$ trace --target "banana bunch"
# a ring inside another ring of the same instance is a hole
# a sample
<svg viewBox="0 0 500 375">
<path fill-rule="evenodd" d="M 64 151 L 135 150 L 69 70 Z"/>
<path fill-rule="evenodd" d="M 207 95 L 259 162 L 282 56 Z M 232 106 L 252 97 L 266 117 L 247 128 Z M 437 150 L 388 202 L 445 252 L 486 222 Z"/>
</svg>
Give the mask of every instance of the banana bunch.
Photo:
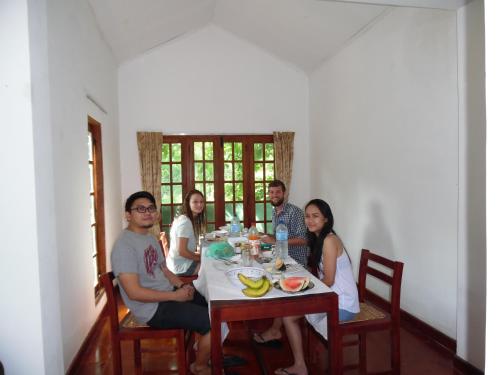
<svg viewBox="0 0 500 375">
<path fill-rule="evenodd" d="M 238 278 L 242 284 L 246 286 L 246 288 L 242 290 L 243 294 L 249 297 L 255 298 L 264 296 L 272 287 L 271 282 L 267 278 L 263 276 L 257 279 L 247 277 L 241 273 L 238 273 Z"/>
</svg>

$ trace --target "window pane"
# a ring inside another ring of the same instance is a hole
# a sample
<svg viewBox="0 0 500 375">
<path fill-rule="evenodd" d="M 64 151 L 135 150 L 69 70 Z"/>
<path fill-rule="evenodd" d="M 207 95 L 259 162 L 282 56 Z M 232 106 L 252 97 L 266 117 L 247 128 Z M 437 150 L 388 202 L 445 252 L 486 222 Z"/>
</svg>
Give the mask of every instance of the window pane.
<svg viewBox="0 0 500 375">
<path fill-rule="evenodd" d="M 266 231 L 264 229 L 264 223 L 256 223 L 256 227 L 258 231 L 262 233 L 266 233 Z"/>
<path fill-rule="evenodd" d="M 161 188 L 161 204 L 169 204 L 171 203 L 170 186 L 168 185 L 162 185 Z"/>
<path fill-rule="evenodd" d="M 225 142 L 224 145 L 224 160 L 231 160 L 233 159 L 232 154 L 232 143 L 228 142 Z"/>
<path fill-rule="evenodd" d="M 213 160 L 213 142 L 206 142 L 204 143 L 205 147 L 205 160 Z"/>
<path fill-rule="evenodd" d="M 225 201 L 233 201 L 234 197 L 233 190 L 233 184 L 231 183 L 225 183 L 224 186 L 224 191 Z"/>
<path fill-rule="evenodd" d="M 261 163 L 254 163 L 254 177 L 255 181 L 263 181 L 263 164 Z"/>
<path fill-rule="evenodd" d="M 182 185 L 174 185 L 172 186 L 173 198 L 173 203 L 182 203 Z"/>
<path fill-rule="evenodd" d="M 194 187 L 195 189 L 200 191 L 205 195 L 204 187 L 204 183 L 202 182 L 197 182 L 196 184 L 195 182 L 195 187 Z"/>
<path fill-rule="evenodd" d="M 234 160 L 242 160 L 243 150 L 242 143 L 240 142 L 235 142 L 234 145 Z"/>
<path fill-rule="evenodd" d="M 263 201 L 264 199 L 265 192 L 264 189 L 264 184 L 262 183 L 256 183 L 255 186 L 255 201 Z"/>
<path fill-rule="evenodd" d="M 203 162 L 195 162 L 194 165 L 194 177 L 195 181 L 203 181 Z"/>
<path fill-rule="evenodd" d="M 243 180 L 243 163 L 239 162 L 235 163 L 234 164 L 234 170 L 235 180 Z"/>
<path fill-rule="evenodd" d="M 265 160 L 268 161 L 274 160 L 274 148 L 272 143 L 266 143 L 265 146 Z"/>
<path fill-rule="evenodd" d="M 238 217 L 241 223 L 244 219 L 244 214 L 243 203 L 236 203 L 235 206 L 235 210 Z"/>
<path fill-rule="evenodd" d="M 231 203 L 226 203 L 225 206 L 225 220 L 226 222 L 230 222 L 232 218 L 234 211 L 233 204 Z"/>
<path fill-rule="evenodd" d="M 181 160 L 181 144 L 179 143 L 175 143 L 171 145 L 172 149 L 172 161 L 175 162 L 180 162 Z"/>
<path fill-rule="evenodd" d="M 194 160 L 203 160 L 203 143 L 201 142 L 194 142 Z"/>
<path fill-rule="evenodd" d="M 264 219 L 264 204 L 262 203 L 256 203 L 255 206 L 255 221 L 263 221 Z"/>
<path fill-rule="evenodd" d="M 224 163 L 224 179 L 225 181 L 229 181 L 233 180 L 233 173 L 232 175 L 233 168 L 233 164 L 231 163 Z"/>
<path fill-rule="evenodd" d="M 272 222 L 267 222 L 266 226 L 267 230 L 266 228 L 266 233 L 272 234 L 274 233 L 273 228 Z"/>
<path fill-rule="evenodd" d="M 89 169 L 90 187 L 90 192 L 94 192 L 94 168 L 93 164 L 89 164 Z"/>
<path fill-rule="evenodd" d="M 210 232 L 214 231 L 215 229 L 215 224 L 207 224 L 207 231 Z"/>
<path fill-rule="evenodd" d="M 163 206 L 161 207 L 162 223 L 163 225 L 170 224 L 171 224 L 171 206 Z"/>
<path fill-rule="evenodd" d="M 254 160 L 257 161 L 262 161 L 263 159 L 263 145 L 261 144 L 254 144 Z"/>
<path fill-rule="evenodd" d="M 92 194 L 90 197 L 90 221 L 91 225 L 95 224 L 95 206 L 94 197 Z"/>
<path fill-rule="evenodd" d="M 169 183 L 170 181 L 170 167 L 168 164 L 165 164 L 161 165 L 161 182 L 164 183 Z"/>
<path fill-rule="evenodd" d="M 274 180 L 274 164 L 272 163 L 266 163 L 265 166 L 265 171 L 266 179 L 267 181 L 271 181 Z"/>
<path fill-rule="evenodd" d="M 214 164 L 211 162 L 206 162 L 205 165 L 205 180 L 208 181 L 214 181 Z"/>
<path fill-rule="evenodd" d="M 214 203 L 207 203 L 206 205 L 206 209 L 207 221 L 215 221 L 215 207 Z"/>
<path fill-rule="evenodd" d="M 239 182 L 241 183 L 235 183 L 235 201 L 243 201 L 243 193 L 244 195 L 243 188 L 243 183 Z"/>
<path fill-rule="evenodd" d="M 96 256 L 94 258 L 93 256 L 93 261 L 94 279 L 94 284 L 93 282 L 94 289 L 98 284 L 98 269 L 97 260 L 97 256 Z"/>
<path fill-rule="evenodd" d="M 176 217 L 180 215 L 181 211 L 181 205 L 177 205 L 173 206 L 174 208 L 174 217 Z"/>
<path fill-rule="evenodd" d="M 93 161 L 93 148 L 92 135 L 89 131 L 88 133 L 88 141 L 87 139 L 88 145 L 88 159 L 89 161 Z"/>
<path fill-rule="evenodd" d="M 95 226 L 91 226 L 92 244 L 92 246 L 91 251 L 92 251 L 91 255 L 94 256 L 96 255 L 97 246 L 96 237 L 96 230 Z"/>
<path fill-rule="evenodd" d="M 172 164 L 172 182 L 178 182 L 178 183 L 182 182 L 182 173 L 181 164 Z"/>
<path fill-rule="evenodd" d="M 271 203 L 266 203 L 266 212 L 267 218 L 268 220 L 272 220 L 273 205 L 272 207 Z"/>
<path fill-rule="evenodd" d="M 213 201 L 215 200 L 214 196 L 214 183 L 206 183 L 205 197 L 206 201 Z"/>
<path fill-rule="evenodd" d="M 168 144 L 163 144 L 162 147 L 162 162 L 169 162 L 170 160 L 170 145 Z"/>
</svg>

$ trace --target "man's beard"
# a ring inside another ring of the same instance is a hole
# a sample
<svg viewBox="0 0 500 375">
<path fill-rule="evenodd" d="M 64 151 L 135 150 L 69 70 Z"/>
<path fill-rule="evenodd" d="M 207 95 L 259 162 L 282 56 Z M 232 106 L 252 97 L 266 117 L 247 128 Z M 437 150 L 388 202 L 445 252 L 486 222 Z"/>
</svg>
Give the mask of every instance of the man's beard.
<svg viewBox="0 0 500 375">
<path fill-rule="evenodd" d="M 272 202 L 270 202 L 272 206 L 277 207 L 281 206 L 283 204 L 284 200 L 284 198 L 280 199 L 280 200 L 276 202 L 272 200 L 270 201 Z"/>
</svg>

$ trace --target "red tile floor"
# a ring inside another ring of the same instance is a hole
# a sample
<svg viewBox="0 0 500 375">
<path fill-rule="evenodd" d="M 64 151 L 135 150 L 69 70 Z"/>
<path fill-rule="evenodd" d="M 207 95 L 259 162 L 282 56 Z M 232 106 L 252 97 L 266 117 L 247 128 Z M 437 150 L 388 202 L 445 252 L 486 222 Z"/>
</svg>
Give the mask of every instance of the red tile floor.
<svg viewBox="0 0 500 375">
<path fill-rule="evenodd" d="M 226 375 L 240 375 L 273 374 L 275 369 L 291 364 L 291 353 L 286 341 L 281 349 L 261 348 L 254 350 L 250 341 L 249 330 L 259 330 L 267 325 L 269 321 L 256 321 L 247 323 L 237 322 L 232 324 L 230 334 L 224 345 L 224 354 L 229 355 L 235 355 L 245 359 L 247 363 L 243 366 L 226 368 Z M 462 374 L 454 368 L 452 354 L 419 334 L 402 328 L 401 341 L 402 374 L 414 375 L 453 374 Z M 104 318 L 102 322 L 98 323 L 96 332 L 80 361 L 73 368 L 72 374 L 112 374 L 112 366 L 108 318 Z M 142 356 L 144 374 L 162 374 L 169 373 L 176 374 L 175 343 L 167 340 L 144 340 L 142 345 L 146 352 Z M 368 371 L 382 371 L 389 368 L 389 337 L 386 332 L 368 334 Z M 312 345 L 314 355 L 309 366 L 309 374 L 314 375 L 320 375 L 328 373 L 322 369 L 325 355 L 325 350 L 318 340 L 313 340 Z M 133 362 L 132 343 L 124 342 L 122 346 L 124 374 L 133 374 Z M 357 362 L 357 348 L 344 348 L 344 364 Z M 344 374 L 357 374 L 358 370 L 349 370 Z M 259 363 L 263 366 L 262 370 Z"/>
</svg>

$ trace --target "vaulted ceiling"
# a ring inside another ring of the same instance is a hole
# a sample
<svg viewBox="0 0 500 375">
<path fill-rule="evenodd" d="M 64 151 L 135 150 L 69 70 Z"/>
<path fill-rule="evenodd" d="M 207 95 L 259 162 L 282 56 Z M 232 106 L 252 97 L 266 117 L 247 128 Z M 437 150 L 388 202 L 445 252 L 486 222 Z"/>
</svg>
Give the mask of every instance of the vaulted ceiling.
<svg viewBox="0 0 500 375">
<path fill-rule="evenodd" d="M 93 10 L 104 37 L 119 62 L 123 62 L 158 46 L 212 23 L 260 47 L 279 58 L 293 64 L 305 72 L 311 72 L 325 60 L 332 56 L 353 38 L 374 23 L 392 6 L 421 6 L 450 9 L 455 9 L 468 1 L 466 0 L 368 0 L 363 1 L 349 0 L 339 1 L 329 0 L 150 0 L 146 1 L 128 0 L 88 0 Z"/>
</svg>

